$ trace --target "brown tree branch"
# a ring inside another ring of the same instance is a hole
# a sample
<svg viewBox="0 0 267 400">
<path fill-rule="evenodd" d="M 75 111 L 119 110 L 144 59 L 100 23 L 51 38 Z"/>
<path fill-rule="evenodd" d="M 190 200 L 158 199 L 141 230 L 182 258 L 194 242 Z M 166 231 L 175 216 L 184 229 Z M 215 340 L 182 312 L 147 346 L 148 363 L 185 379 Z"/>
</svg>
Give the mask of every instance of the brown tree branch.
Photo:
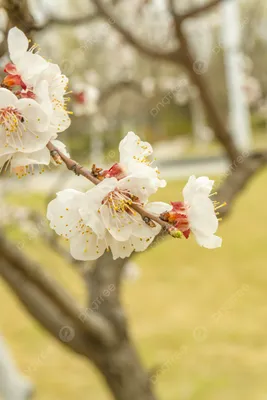
<svg viewBox="0 0 267 400">
<path fill-rule="evenodd" d="M 3 258 L 15 268 L 23 273 L 29 280 L 42 289 L 43 292 L 52 300 L 53 300 L 64 313 L 75 321 L 77 325 L 83 327 L 88 335 L 94 340 L 102 343 L 108 346 L 113 344 L 117 341 L 113 331 L 113 327 L 105 319 L 94 313 L 89 314 L 84 322 L 80 318 L 83 312 L 82 308 L 78 306 L 73 298 L 43 270 L 37 265 L 29 260 L 17 249 L 14 246 L 10 247 L 10 243 L 0 234 L 0 253 Z"/>
<path fill-rule="evenodd" d="M 4 38 L 0 44 L 0 58 L 4 56 L 6 54 L 7 50 L 7 32 L 4 32 Z"/>
<path fill-rule="evenodd" d="M 169 8 L 174 20 L 176 35 L 180 45 L 180 51 L 182 52 L 183 56 L 180 63 L 183 65 L 190 77 L 192 82 L 199 90 L 202 101 L 207 111 L 209 120 L 214 131 L 215 135 L 226 151 L 229 158 L 233 161 L 239 156 L 239 152 L 230 133 L 226 128 L 215 103 L 212 97 L 207 83 L 205 78 L 201 72 L 199 73 L 196 69 L 196 64 L 197 60 L 195 60 L 191 52 L 190 47 L 182 26 L 183 19 L 179 15 L 175 14 L 174 5 L 174 0 L 169 0 Z"/>
<path fill-rule="evenodd" d="M 220 216 L 224 217 L 229 215 L 232 209 L 234 203 L 237 198 L 243 191 L 251 180 L 262 168 L 266 167 L 267 163 L 267 152 L 263 152 L 259 153 L 253 153 L 247 157 L 241 156 L 231 164 L 225 174 L 225 178 L 217 190 L 218 194 L 215 199 L 221 202 L 227 202 L 226 206 L 220 209 Z"/>
<path fill-rule="evenodd" d="M 27 34 L 30 30 L 30 28 L 34 25 L 34 21 L 33 17 L 30 12 L 28 2 L 27 0 L 3 0 L 3 7 L 6 11 L 9 19 L 8 26 L 8 30 L 13 27 L 16 26 Z"/>
<path fill-rule="evenodd" d="M 85 339 L 86 337 L 77 324 L 70 317 L 65 315 L 52 301 L 49 297 L 48 297 L 23 274 L 23 271 L 19 271 L 13 268 L 12 264 L 8 264 L 1 256 L 0 261 L 0 274 L 4 279 L 10 288 L 19 300 L 25 307 L 30 314 L 57 340 L 66 345 L 79 354 L 84 355 L 86 347 Z"/>
<path fill-rule="evenodd" d="M 152 47 L 144 43 L 138 38 L 136 37 L 116 19 L 108 9 L 107 6 L 103 5 L 103 1 L 99 0 L 92 0 L 97 9 L 100 15 L 115 29 L 123 36 L 126 41 L 130 44 L 137 50 L 143 54 L 150 57 L 167 62 L 175 62 L 173 61 L 178 60 L 181 56 L 180 52 L 178 48 L 173 51 L 162 51 L 153 49 Z"/>
<path fill-rule="evenodd" d="M 131 80 L 124 80 L 122 81 L 114 82 L 101 92 L 99 99 L 99 105 L 101 105 L 109 100 L 111 96 L 112 96 L 116 93 L 122 90 L 129 89 L 141 95 L 143 94 L 142 86 L 137 81 Z"/>
<path fill-rule="evenodd" d="M 187 19 L 195 17 L 199 17 L 201 14 L 206 13 L 210 11 L 216 6 L 223 2 L 224 1 L 228 1 L 226 0 L 212 0 L 206 4 L 199 6 L 197 6 L 193 8 L 189 11 L 183 14 L 178 16 L 179 20 L 182 21 L 186 20 Z M 237 0 L 227 0 L 229 1 L 235 1 Z"/>
<path fill-rule="evenodd" d="M 74 26 L 89 23 L 95 21 L 99 16 L 98 12 L 93 14 L 91 14 L 78 17 L 70 18 L 65 19 L 56 17 L 52 17 L 46 21 L 43 25 L 34 25 L 28 29 L 31 31 L 38 32 L 46 29 L 54 25 L 65 26 Z"/>
</svg>

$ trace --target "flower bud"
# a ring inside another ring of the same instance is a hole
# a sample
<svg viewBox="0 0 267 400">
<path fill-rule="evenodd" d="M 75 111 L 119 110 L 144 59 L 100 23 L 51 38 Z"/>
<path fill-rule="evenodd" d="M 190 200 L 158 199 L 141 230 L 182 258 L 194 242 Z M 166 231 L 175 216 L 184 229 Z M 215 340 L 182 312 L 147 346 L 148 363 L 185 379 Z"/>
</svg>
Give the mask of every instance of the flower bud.
<svg viewBox="0 0 267 400">
<path fill-rule="evenodd" d="M 180 238 L 178 239 L 182 238 L 183 235 L 182 232 L 175 228 L 170 228 L 168 232 L 171 236 L 175 238 Z"/>
</svg>

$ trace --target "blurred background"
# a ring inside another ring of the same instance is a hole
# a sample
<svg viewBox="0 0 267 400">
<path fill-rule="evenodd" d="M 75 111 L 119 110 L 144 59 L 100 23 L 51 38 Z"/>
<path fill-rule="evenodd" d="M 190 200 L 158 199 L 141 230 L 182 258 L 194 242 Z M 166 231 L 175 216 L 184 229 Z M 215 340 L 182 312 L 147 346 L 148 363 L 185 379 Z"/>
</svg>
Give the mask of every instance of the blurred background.
<svg viewBox="0 0 267 400">
<path fill-rule="evenodd" d="M 148 57 L 116 29 L 114 22 L 97 15 L 94 3 L 87 0 L 30 0 L 27 4 L 36 24 L 32 33 L 45 58 L 59 64 L 63 73 L 69 77 L 69 108 L 73 113 L 71 127 L 60 136 L 74 159 L 89 167 L 94 163 L 103 168 L 112 166 L 118 159 L 118 144 L 128 131 L 133 131 L 153 145 L 156 164 L 169 185 L 156 194 L 153 199 L 169 202 L 180 197 L 182 188 L 190 175 L 208 175 L 216 180 L 216 188 L 251 154 L 262 152 L 267 148 L 267 6 L 265 0 L 226 0 L 198 16 L 184 22 L 184 32 L 193 61 L 191 76 L 184 66 L 153 55 Z M 267 170 L 262 169 L 249 183 L 221 224 L 219 234 L 223 239 L 223 248 L 211 251 L 197 247 L 194 239 L 177 242 L 172 239 L 165 239 L 151 249 L 124 264 L 123 300 L 137 347 L 147 368 L 155 368 L 155 387 L 160 399 L 169 400 L 252 400 L 267 399 L 267 342 L 266 338 L 267 318 L 266 231 L 267 211 L 265 206 Z M 41 174 L 20 178 L 18 171 L 10 177 L 8 171 L 0 176 L 1 228 L 14 245 L 40 264 L 83 305 L 88 295 L 84 277 L 92 266 L 87 263 L 77 265 L 68 255 L 68 248 L 50 232 L 45 216 L 47 203 L 63 188 L 89 189 L 90 185 L 84 178 L 73 176 L 62 168 L 51 167 Z M 112 398 L 95 369 L 83 359 L 62 346 L 45 332 L 25 311 L 6 284 L 0 281 L 0 330 L 9 346 L 19 371 L 29 379 L 35 390 L 34 400 L 87 399 L 107 400 Z M 104 1 L 116 14 L 116 18 L 144 45 L 155 52 L 171 51 L 178 45 L 172 18 L 166 0 L 123 0 L 119 1 Z M 234 167 L 209 118 L 209 110 L 203 106 L 201 92 L 192 78 L 192 73 L 205 82 L 225 128 L 230 131 L 233 142 L 243 158 Z M 177 12 L 186 12 L 193 7 L 206 5 L 205 1 L 181 0 L 176 2 Z M 7 14 L 2 7 L 0 18 L 3 43 L 8 23 Z M 7 53 L 1 59 L 1 72 L 8 61 Z"/>
</svg>

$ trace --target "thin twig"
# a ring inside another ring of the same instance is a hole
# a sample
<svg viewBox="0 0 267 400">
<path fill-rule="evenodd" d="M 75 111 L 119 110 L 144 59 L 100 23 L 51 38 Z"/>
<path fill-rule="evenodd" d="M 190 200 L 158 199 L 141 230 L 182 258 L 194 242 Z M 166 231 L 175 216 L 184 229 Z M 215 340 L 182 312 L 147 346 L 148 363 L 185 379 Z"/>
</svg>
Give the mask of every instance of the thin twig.
<svg viewBox="0 0 267 400">
<path fill-rule="evenodd" d="M 59 163 L 57 156 L 58 154 L 62 160 L 70 171 L 73 171 L 77 176 L 81 175 L 83 176 L 94 184 L 96 185 L 101 182 L 100 181 L 90 173 L 91 172 L 79 164 L 75 161 L 71 159 L 58 150 L 50 141 L 47 145 L 47 147 L 49 150 L 52 157 L 55 161 L 57 163 Z"/>
</svg>

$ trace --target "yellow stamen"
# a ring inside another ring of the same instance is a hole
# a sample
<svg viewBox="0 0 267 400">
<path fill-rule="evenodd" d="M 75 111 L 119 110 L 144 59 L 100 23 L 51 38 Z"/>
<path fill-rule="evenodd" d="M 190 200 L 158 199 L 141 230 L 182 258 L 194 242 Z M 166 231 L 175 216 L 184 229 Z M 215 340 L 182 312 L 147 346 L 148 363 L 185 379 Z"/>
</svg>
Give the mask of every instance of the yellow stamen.
<svg viewBox="0 0 267 400">
<path fill-rule="evenodd" d="M 227 203 L 225 202 L 215 207 L 215 210 L 217 210 L 227 205 Z"/>
</svg>

